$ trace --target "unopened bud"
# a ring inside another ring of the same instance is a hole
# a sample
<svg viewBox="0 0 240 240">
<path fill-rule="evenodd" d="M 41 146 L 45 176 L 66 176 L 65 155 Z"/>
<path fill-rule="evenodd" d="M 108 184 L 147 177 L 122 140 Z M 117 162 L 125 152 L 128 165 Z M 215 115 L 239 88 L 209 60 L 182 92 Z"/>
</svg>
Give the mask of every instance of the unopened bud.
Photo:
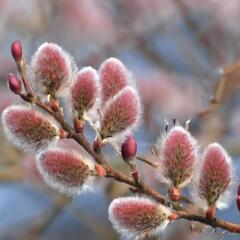
<svg viewBox="0 0 240 240">
<path fill-rule="evenodd" d="M 50 106 L 52 110 L 57 112 L 58 110 L 59 112 L 59 106 L 60 108 L 59 101 L 60 100 L 55 99 L 51 99 L 49 103 Z"/>
<path fill-rule="evenodd" d="M 22 57 L 22 46 L 20 41 L 18 40 L 16 41 L 14 41 L 11 46 L 11 52 L 13 57 L 15 61 L 19 61 Z"/>
<path fill-rule="evenodd" d="M 22 88 L 22 84 L 21 80 L 14 75 L 15 74 L 10 73 L 8 79 L 8 85 L 11 91 L 15 93 L 15 94 L 19 94 L 20 93 Z"/>
<path fill-rule="evenodd" d="M 105 168 L 101 165 L 99 164 L 95 164 L 95 171 L 97 172 L 98 176 L 103 177 L 105 177 L 107 173 L 106 172 Z"/>
<path fill-rule="evenodd" d="M 214 206 L 210 207 L 209 207 L 206 213 L 206 219 L 211 220 L 215 218 L 216 214 L 216 207 Z"/>
<path fill-rule="evenodd" d="M 129 135 L 123 144 L 122 143 L 121 152 L 122 156 L 125 161 L 128 161 L 134 158 L 136 154 L 137 150 L 137 144 L 136 140 L 134 136 L 130 135 L 130 137 Z"/>
<path fill-rule="evenodd" d="M 81 120 L 77 118 L 74 118 L 73 122 L 74 128 L 76 132 L 76 133 L 80 133 L 83 132 L 84 126 L 84 120 Z"/>
<path fill-rule="evenodd" d="M 62 129 L 59 129 L 59 137 L 62 139 L 67 138 L 69 135 L 69 133 Z"/>
<path fill-rule="evenodd" d="M 176 213 L 172 213 L 168 216 L 168 220 L 171 221 L 177 220 L 179 217 L 180 216 Z"/>
<path fill-rule="evenodd" d="M 139 176 L 137 171 L 133 171 L 135 172 L 131 172 L 131 174 L 135 182 L 138 182 L 139 180 Z"/>
<path fill-rule="evenodd" d="M 173 187 L 171 187 L 168 192 L 169 194 L 169 198 L 173 201 L 178 201 L 180 197 L 180 189 Z"/>
<path fill-rule="evenodd" d="M 97 139 L 96 139 L 93 144 L 93 149 L 96 153 L 100 153 L 101 145 L 100 141 Z"/>
</svg>

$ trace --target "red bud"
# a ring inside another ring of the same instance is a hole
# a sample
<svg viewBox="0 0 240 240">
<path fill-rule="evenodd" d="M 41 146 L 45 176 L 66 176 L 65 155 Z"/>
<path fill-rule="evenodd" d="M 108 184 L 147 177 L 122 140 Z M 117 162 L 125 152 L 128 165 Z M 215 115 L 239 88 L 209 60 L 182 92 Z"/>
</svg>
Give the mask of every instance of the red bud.
<svg viewBox="0 0 240 240">
<path fill-rule="evenodd" d="M 216 216 L 216 207 L 214 206 L 210 207 L 209 207 L 206 213 L 206 219 L 211 220 L 215 218 Z"/>
<path fill-rule="evenodd" d="M 99 139 L 95 139 L 94 143 L 93 144 L 93 149 L 96 153 L 100 153 L 101 145 L 101 143 Z"/>
<path fill-rule="evenodd" d="M 180 195 L 180 190 L 178 188 L 172 187 L 171 187 L 168 192 L 169 194 L 169 198 L 173 201 L 178 201 L 179 200 L 181 193 Z"/>
<path fill-rule="evenodd" d="M 105 177 L 107 174 L 105 169 L 102 165 L 98 164 L 95 164 L 95 169 L 98 175 L 98 176 L 103 177 Z"/>
<path fill-rule="evenodd" d="M 59 130 L 59 136 L 62 140 L 63 139 L 68 137 L 68 132 L 64 131 L 66 130 L 60 129 Z"/>
<path fill-rule="evenodd" d="M 238 196 L 240 196 L 240 184 L 238 187 Z"/>
<path fill-rule="evenodd" d="M 15 60 L 15 61 L 19 61 L 22 57 L 22 46 L 20 41 L 18 40 L 16 41 L 14 41 L 11 46 L 11 51 L 12 55 Z"/>
<path fill-rule="evenodd" d="M 16 94 L 19 94 L 21 91 L 22 87 L 22 83 L 15 75 L 10 73 L 9 75 L 8 82 L 8 83 L 10 90 Z"/>
<path fill-rule="evenodd" d="M 132 172 L 131 173 L 131 174 L 135 182 L 138 182 L 139 180 L 138 172 L 136 171 Z"/>
<path fill-rule="evenodd" d="M 168 220 L 171 221 L 177 220 L 179 217 L 177 213 L 172 213 L 168 216 Z"/>
<path fill-rule="evenodd" d="M 73 122 L 75 131 L 77 132 L 75 133 L 79 133 L 83 132 L 84 126 L 84 120 L 79 120 L 78 118 L 74 118 Z"/>
<path fill-rule="evenodd" d="M 125 161 L 127 161 L 134 157 L 135 157 L 137 150 L 137 143 L 135 137 L 130 135 L 130 137 L 129 135 L 123 144 L 122 143 L 121 152 L 122 156 Z"/>
<path fill-rule="evenodd" d="M 60 108 L 59 101 L 60 100 L 55 99 L 51 99 L 49 103 L 50 106 L 53 111 L 59 111 L 59 106 Z"/>
</svg>

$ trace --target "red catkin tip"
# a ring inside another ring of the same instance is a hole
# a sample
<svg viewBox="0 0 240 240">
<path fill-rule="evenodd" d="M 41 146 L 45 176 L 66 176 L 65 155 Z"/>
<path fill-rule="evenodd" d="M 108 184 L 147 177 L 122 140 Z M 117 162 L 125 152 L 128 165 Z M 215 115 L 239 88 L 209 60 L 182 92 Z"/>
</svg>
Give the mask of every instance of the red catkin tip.
<svg viewBox="0 0 240 240">
<path fill-rule="evenodd" d="M 133 128 L 137 125 L 140 118 L 140 106 L 138 94 L 136 92 L 132 87 L 126 87 L 116 95 L 113 99 L 109 100 L 108 104 L 106 106 L 103 111 L 100 131 L 103 139 L 105 138 L 112 137 L 123 132 L 123 131 L 128 130 Z"/>
<path fill-rule="evenodd" d="M 70 195 L 75 195 L 80 193 L 84 185 L 91 174 L 91 172 L 95 169 L 91 162 L 78 153 L 67 150 L 61 149 L 49 149 L 39 154 L 37 158 L 37 162 L 38 168 L 46 183 L 51 187 L 62 193 Z"/>
<path fill-rule="evenodd" d="M 171 214 L 170 210 L 163 206 L 149 199 L 142 197 L 125 197 L 116 199 L 110 204 L 109 209 L 109 218 L 113 225 L 116 230 L 124 237 L 130 237 L 134 238 L 141 237 L 145 233 L 151 234 L 155 232 L 155 231 L 164 230 L 168 223 L 170 219 Z"/>
<path fill-rule="evenodd" d="M 193 138 L 187 130 L 180 126 L 174 126 L 170 131 L 163 140 L 161 144 L 161 157 L 163 168 L 163 178 L 168 182 L 176 188 L 182 187 L 186 185 L 190 181 L 196 161 L 197 157 L 197 148 L 195 139 Z"/>
<path fill-rule="evenodd" d="M 8 79 L 8 85 L 11 91 L 15 93 L 16 94 L 20 94 L 21 92 L 22 87 L 22 83 L 20 79 L 15 76 L 14 74 L 10 73 Z"/>
<path fill-rule="evenodd" d="M 11 46 L 11 52 L 13 57 L 15 61 L 19 61 L 22 57 L 22 46 L 20 41 L 18 40 L 16 41 L 14 41 Z"/>
<path fill-rule="evenodd" d="M 115 95 L 125 87 L 128 85 L 128 72 L 126 68 L 123 63 L 119 60 L 115 58 L 110 58 L 105 61 L 104 61 L 100 67 L 99 72 L 100 79 L 102 91 L 102 101 L 104 104 L 107 100 Z"/>
<path fill-rule="evenodd" d="M 134 158 L 136 154 L 137 150 L 137 142 L 134 136 L 130 135 L 131 136 L 128 136 L 126 140 L 124 142 L 121 147 L 121 152 L 122 156 L 125 161 L 128 161 Z"/>
</svg>

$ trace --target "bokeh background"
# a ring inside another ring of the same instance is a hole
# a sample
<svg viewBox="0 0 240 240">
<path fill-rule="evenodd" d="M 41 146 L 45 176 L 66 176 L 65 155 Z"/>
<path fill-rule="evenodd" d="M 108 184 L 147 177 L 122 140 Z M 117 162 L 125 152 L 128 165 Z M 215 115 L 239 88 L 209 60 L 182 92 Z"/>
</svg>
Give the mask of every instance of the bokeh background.
<svg viewBox="0 0 240 240">
<path fill-rule="evenodd" d="M 60 45 L 74 57 L 79 68 L 90 65 L 96 68 L 108 57 L 116 57 L 122 60 L 134 74 L 141 96 L 144 109 L 143 121 L 136 134 L 139 154 L 151 159 L 150 149 L 164 129 L 164 118 L 171 122 L 174 117 L 182 124 L 191 118 L 190 130 L 198 139 L 202 148 L 211 142 L 217 141 L 224 145 L 232 156 L 238 173 L 240 158 L 240 61 L 240 0 L 234 0 L 112 0 L 0 0 L 0 112 L 11 103 L 20 101 L 8 90 L 6 80 L 9 72 L 17 73 L 10 52 L 10 44 L 18 38 L 22 42 L 26 58 L 29 62 L 32 55 L 39 45 L 45 42 L 54 42 Z M 19 151 L 7 141 L 3 135 L 2 126 L 0 126 L 0 240 L 34 240 L 88 239 L 90 240 L 119 239 L 107 218 L 107 210 L 111 199 L 128 193 L 128 187 L 109 180 L 99 180 L 93 184 L 93 191 L 71 199 L 59 195 L 46 186 L 37 172 L 33 156 Z M 194 233 L 190 233 L 190 222 L 181 221 L 172 224 L 158 239 L 240 239 L 238 235 L 224 233 L 219 229 L 215 234 L 211 228 L 204 229 L 198 224 L 193 224 Z M 155 173 L 151 167 L 139 163 L 140 172 L 143 179 L 160 191 L 167 191 L 155 180 Z M 239 213 L 234 199 L 231 207 L 225 211 L 217 213 L 220 217 L 240 223 Z M 126 166 L 109 149 L 105 149 L 105 153 L 113 165 L 127 172 Z M 212 95 L 215 101 L 209 102 Z"/>
</svg>

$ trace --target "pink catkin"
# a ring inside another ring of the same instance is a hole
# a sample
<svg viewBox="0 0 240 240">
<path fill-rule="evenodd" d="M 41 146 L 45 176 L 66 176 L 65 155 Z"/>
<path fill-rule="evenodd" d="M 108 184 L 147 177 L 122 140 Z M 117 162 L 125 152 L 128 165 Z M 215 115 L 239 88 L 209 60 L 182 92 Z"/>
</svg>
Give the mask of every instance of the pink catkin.
<svg viewBox="0 0 240 240">
<path fill-rule="evenodd" d="M 178 126 L 171 129 L 164 142 L 162 146 L 162 161 L 164 169 L 164 174 L 166 178 L 170 179 L 174 187 L 178 187 L 191 177 L 196 159 L 196 143 L 194 139 L 193 139 L 188 131 L 181 127 Z"/>
<path fill-rule="evenodd" d="M 133 89 L 130 87 L 128 87 L 124 89 L 111 101 L 110 101 L 103 112 L 101 127 L 100 133 L 101 132 L 103 138 L 112 137 L 116 134 L 120 133 L 123 131 L 136 125 L 139 119 L 140 111 L 139 100 L 137 95 Z"/>
<path fill-rule="evenodd" d="M 152 200 L 141 197 L 124 197 L 120 198 L 114 200 L 111 204 L 109 208 L 109 218 L 115 228 L 119 233 L 128 236 L 126 237 L 133 236 L 137 236 L 143 233 L 150 233 L 152 232 L 162 225 L 163 229 L 168 222 L 168 216 L 170 215 L 170 211 L 164 207 L 160 208 L 158 204 Z"/>
<path fill-rule="evenodd" d="M 63 52 L 63 50 L 57 45 L 53 43 L 45 43 L 40 46 L 37 52 L 34 56 L 32 62 L 32 66 L 34 75 L 34 80 L 33 84 L 40 86 L 38 90 L 44 94 L 53 94 L 60 89 L 62 85 L 66 85 L 69 80 L 70 80 L 71 76 L 71 66 L 69 56 Z"/>
<path fill-rule="evenodd" d="M 128 74 L 127 70 L 121 61 L 117 59 L 113 58 L 110 58 L 101 64 L 99 71 L 100 80 L 102 88 L 102 102 L 104 103 L 108 100 L 115 95 L 125 87 L 128 85 Z"/>
<path fill-rule="evenodd" d="M 231 167 L 229 164 L 229 158 L 224 149 L 220 145 L 215 143 L 216 144 L 210 144 L 207 148 L 204 154 L 203 161 L 202 169 L 200 175 L 198 186 L 199 195 L 203 198 L 207 200 L 209 206 L 214 205 L 217 201 L 220 195 L 228 189 L 230 185 L 231 181 Z"/>
<path fill-rule="evenodd" d="M 74 110 L 76 110 L 80 118 L 83 115 L 84 111 L 87 111 L 92 108 L 97 98 L 97 90 L 98 92 L 97 85 L 97 73 L 94 69 L 90 67 L 86 67 L 81 70 L 77 75 L 71 87 L 71 97 L 73 105 Z"/>
<path fill-rule="evenodd" d="M 92 173 L 94 171 L 92 163 L 84 158 L 79 153 L 70 151 L 65 149 L 49 149 L 39 154 L 37 158 L 37 162 L 38 168 L 45 181 L 48 185 L 62 193 L 65 193 L 69 195 L 74 195 L 79 194 L 87 181 L 89 177 Z"/>
<path fill-rule="evenodd" d="M 37 148 L 41 148 L 45 143 L 49 143 L 52 139 L 58 135 L 58 131 L 56 127 L 51 123 L 45 115 L 32 108 L 24 106 L 10 106 L 3 111 L 2 118 L 3 123 L 6 134 L 19 148 L 26 148 L 26 150 L 32 150 L 31 147 Z"/>
</svg>

